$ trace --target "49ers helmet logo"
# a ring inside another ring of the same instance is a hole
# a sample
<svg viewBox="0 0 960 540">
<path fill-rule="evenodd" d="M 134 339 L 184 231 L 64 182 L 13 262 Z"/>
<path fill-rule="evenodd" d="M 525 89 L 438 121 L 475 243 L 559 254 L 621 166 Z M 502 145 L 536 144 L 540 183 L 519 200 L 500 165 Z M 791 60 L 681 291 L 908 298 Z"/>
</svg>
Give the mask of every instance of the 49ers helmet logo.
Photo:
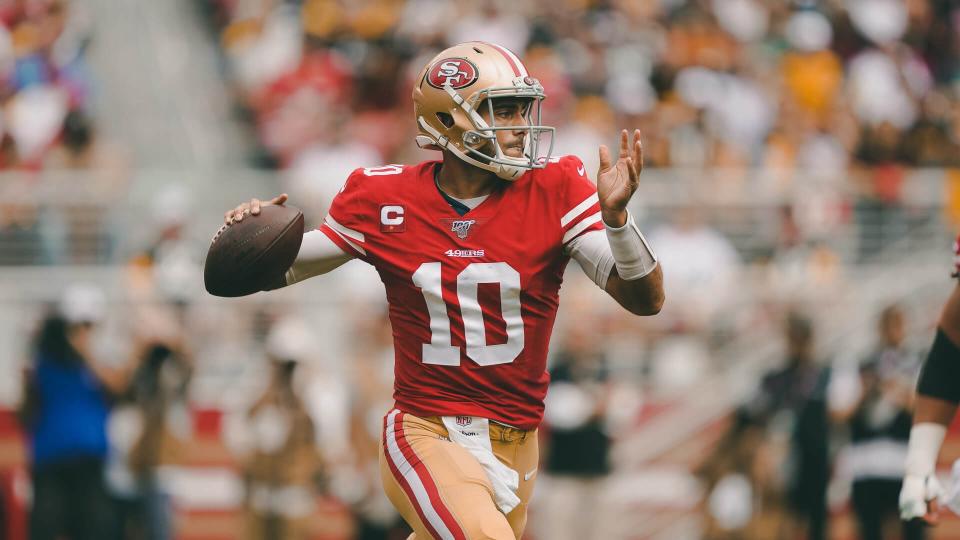
<svg viewBox="0 0 960 540">
<path fill-rule="evenodd" d="M 430 85 L 441 90 L 447 83 L 454 89 L 460 89 L 468 86 L 474 83 L 478 77 L 478 68 L 471 62 L 463 58 L 447 58 L 438 61 L 431 67 L 427 75 L 427 80 Z"/>
</svg>

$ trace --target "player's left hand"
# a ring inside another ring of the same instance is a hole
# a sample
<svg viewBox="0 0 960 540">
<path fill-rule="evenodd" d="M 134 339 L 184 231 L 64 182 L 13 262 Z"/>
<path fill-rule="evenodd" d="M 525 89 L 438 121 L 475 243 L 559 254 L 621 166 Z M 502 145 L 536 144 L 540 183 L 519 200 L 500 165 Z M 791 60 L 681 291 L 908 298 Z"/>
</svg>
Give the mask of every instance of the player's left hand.
<svg viewBox="0 0 960 540">
<path fill-rule="evenodd" d="M 629 201 L 639 184 L 639 178 L 643 165 L 643 156 L 640 132 L 638 128 L 634 133 L 632 152 L 628 143 L 628 130 L 621 130 L 619 158 L 612 164 L 609 150 L 605 145 L 601 145 L 599 150 L 600 166 L 597 176 L 597 188 L 602 217 L 604 222 L 611 227 L 622 227 L 626 222 L 626 208 Z"/>
</svg>

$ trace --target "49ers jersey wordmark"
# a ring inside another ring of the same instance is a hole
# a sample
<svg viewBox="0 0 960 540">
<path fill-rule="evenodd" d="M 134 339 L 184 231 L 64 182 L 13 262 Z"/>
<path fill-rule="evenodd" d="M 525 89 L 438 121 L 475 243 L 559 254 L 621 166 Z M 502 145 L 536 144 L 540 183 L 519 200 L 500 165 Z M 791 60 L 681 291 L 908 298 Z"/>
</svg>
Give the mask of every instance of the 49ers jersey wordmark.
<svg viewBox="0 0 960 540">
<path fill-rule="evenodd" d="M 450 415 L 480 416 L 522 429 L 534 429 L 541 421 L 549 378 L 545 370 L 548 345 L 556 315 L 562 275 L 569 260 L 562 247 L 587 231 L 603 229 L 595 185 L 585 176 L 580 159 L 568 156 L 551 159 L 545 168 L 531 170 L 512 183 L 506 182 L 475 208 L 461 216 L 451 208 L 435 184 L 438 160 L 411 166 L 394 165 L 354 170 L 333 202 L 321 229 L 339 248 L 375 266 L 385 286 L 395 346 L 395 400 L 398 408 L 417 416 Z"/>
</svg>

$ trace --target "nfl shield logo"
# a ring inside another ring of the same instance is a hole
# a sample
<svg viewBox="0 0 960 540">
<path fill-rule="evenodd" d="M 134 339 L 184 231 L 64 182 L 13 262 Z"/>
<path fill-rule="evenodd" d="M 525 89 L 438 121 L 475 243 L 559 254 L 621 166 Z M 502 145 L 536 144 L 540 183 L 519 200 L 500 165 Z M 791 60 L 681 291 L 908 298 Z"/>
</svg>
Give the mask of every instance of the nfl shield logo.
<svg viewBox="0 0 960 540">
<path fill-rule="evenodd" d="M 461 239 L 465 239 L 468 235 L 471 227 L 477 222 L 473 218 L 468 220 L 456 220 L 452 221 L 451 230 L 452 232 L 456 233 L 457 237 Z"/>
<path fill-rule="evenodd" d="M 461 427 L 465 427 L 471 424 L 472 421 L 472 417 L 466 416 L 456 416 L 456 424 Z"/>
</svg>

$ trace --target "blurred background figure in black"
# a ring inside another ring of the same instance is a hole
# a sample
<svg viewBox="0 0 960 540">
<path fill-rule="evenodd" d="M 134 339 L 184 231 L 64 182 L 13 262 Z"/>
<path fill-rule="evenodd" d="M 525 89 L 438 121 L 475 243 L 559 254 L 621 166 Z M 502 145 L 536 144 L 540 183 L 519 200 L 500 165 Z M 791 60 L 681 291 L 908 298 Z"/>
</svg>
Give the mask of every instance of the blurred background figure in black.
<svg viewBox="0 0 960 540">
<path fill-rule="evenodd" d="M 557 539 L 598 539 L 606 537 L 601 510 L 605 496 L 605 482 L 611 470 L 610 451 L 612 444 L 607 412 L 612 387 L 609 368 L 596 334 L 582 327 L 575 327 L 566 333 L 549 369 L 551 377 L 547 400 L 541 463 L 544 478 L 538 492 L 546 514 L 536 530 L 537 537 Z"/>
<path fill-rule="evenodd" d="M 98 323 L 106 314 L 106 300 L 102 291 L 92 286 L 76 285 L 66 289 L 58 310 L 43 321 L 33 348 L 33 365 L 25 376 L 25 390 L 20 415 L 30 442 L 31 471 L 33 482 L 33 503 L 30 518 L 30 539 L 53 540 L 64 537 L 75 540 L 108 538 L 113 509 L 105 487 L 104 469 L 108 451 L 106 424 L 112 401 L 125 391 L 133 365 L 117 370 L 104 366 L 97 354 L 95 335 Z"/>
<path fill-rule="evenodd" d="M 787 349 L 784 366 L 768 373 L 762 378 L 759 393 L 749 407 L 751 415 L 766 426 L 767 436 L 782 444 L 777 467 L 782 471 L 785 501 L 793 519 L 782 522 L 781 534 L 793 535 L 800 530 L 810 540 L 821 540 L 827 537 L 827 489 L 830 476 L 829 443 L 829 426 L 827 410 L 827 389 L 829 382 L 829 369 L 824 368 L 817 358 L 814 325 L 806 316 L 793 312 L 787 316 L 784 330 Z"/>
<path fill-rule="evenodd" d="M 846 456 L 852 478 L 851 500 L 862 540 L 875 540 L 898 535 L 907 540 L 920 540 L 926 537 L 925 526 L 918 520 L 903 523 L 899 519 L 898 501 L 912 420 L 911 407 L 913 392 L 923 358 L 919 351 L 909 348 L 907 340 L 905 315 L 901 306 L 894 304 L 884 308 L 878 317 L 877 332 L 877 343 L 874 350 L 860 363 L 858 384 L 845 397 L 849 405 L 843 408 L 831 406 L 835 417 L 845 422 L 850 442 Z"/>
</svg>

